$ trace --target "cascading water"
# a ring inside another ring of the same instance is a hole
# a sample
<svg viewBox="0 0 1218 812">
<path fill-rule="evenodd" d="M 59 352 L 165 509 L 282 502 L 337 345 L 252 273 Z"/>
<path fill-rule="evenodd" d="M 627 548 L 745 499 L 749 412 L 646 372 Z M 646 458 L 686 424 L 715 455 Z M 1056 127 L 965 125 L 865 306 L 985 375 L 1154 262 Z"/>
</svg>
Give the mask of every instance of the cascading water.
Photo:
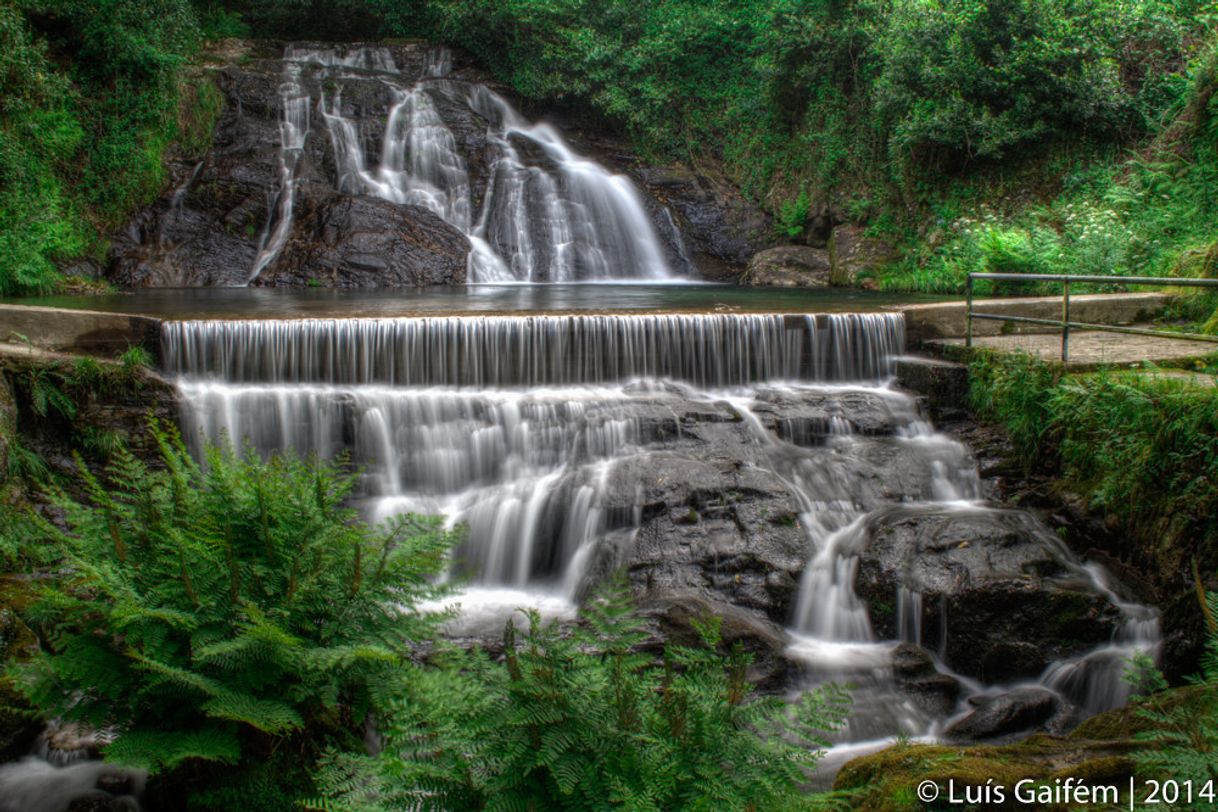
<svg viewBox="0 0 1218 812">
<path fill-rule="evenodd" d="M 919 415 L 916 401 L 887 385 L 904 341 L 901 316 L 872 314 L 804 316 L 704 314 L 170 322 L 163 327 L 162 356 L 167 370 L 177 377 L 187 435 L 249 443 L 263 451 L 289 449 L 326 456 L 347 450 L 364 471 L 360 495 L 367 516 L 379 518 L 403 512 L 439 513 L 467 527 L 466 540 L 454 554 L 452 573 L 470 583 L 464 601 L 546 604 L 553 613 L 570 612 L 608 550 L 629 549 L 645 523 L 643 491 L 665 478 L 630 480 L 630 466 L 722 425 L 743 439 L 741 468 L 777 478 L 796 504 L 808 551 L 789 629 L 789 657 L 805 666 L 809 682 L 832 680 L 856 683 L 856 709 L 837 758 L 896 735 L 933 736 L 969 708 L 966 700 L 1001 688 L 955 674 L 945 664 L 953 628 L 944 602 L 925 600 L 919 584 L 900 582 L 888 599 L 895 607 L 892 633 L 879 634 L 869 604 L 857 592 L 860 556 L 871 542 L 875 518 L 893 510 L 968 518 L 1004 513 L 984 505 L 974 463 L 964 447 L 933 430 Z M 1084 654 L 1052 663 L 1038 682 L 1088 713 L 1120 703 L 1122 657 L 1157 644 L 1157 619 L 1152 611 L 1119 598 L 1102 569 L 1083 567 L 1057 542 L 1048 554 L 1123 620 L 1112 641 Z M 890 662 L 899 641 L 930 646 L 938 671 L 958 678 L 963 693 L 953 708 L 930 713 L 899 693 Z"/>
<path fill-rule="evenodd" d="M 360 48 L 342 54 L 333 49 L 290 46 L 286 52 L 282 89 L 281 178 L 272 202 L 272 214 L 250 277 L 253 281 L 280 253 L 291 231 L 297 165 L 306 138 L 312 137 L 308 113 L 314 103 L 333 148 L 337 189 L 428 209 L 465 234 L 471 244 L 467 275 L 471 282 L 558 282 L 620 279 L 661 280 L 675 277 L 642 199 L 629 180 L 574 152 L 553 126 L 526 122 L 504 98 L 485 86 L 450 78 L 451 54 L 444 48 L 427 52 L 419 77 L 404 77 L 388 48 Z M 484 125 L 488 169 L 478 205 L 470 168 L 442 108 L 458 105 Z M 347 84 L 380 82 L 393 97 L 381 133 L 370 133 L 343 99 Z M 379 152 L 368 147 L 379 136 Z M 678 239 L 677 258 L 684 256 Z"/>
</svg>

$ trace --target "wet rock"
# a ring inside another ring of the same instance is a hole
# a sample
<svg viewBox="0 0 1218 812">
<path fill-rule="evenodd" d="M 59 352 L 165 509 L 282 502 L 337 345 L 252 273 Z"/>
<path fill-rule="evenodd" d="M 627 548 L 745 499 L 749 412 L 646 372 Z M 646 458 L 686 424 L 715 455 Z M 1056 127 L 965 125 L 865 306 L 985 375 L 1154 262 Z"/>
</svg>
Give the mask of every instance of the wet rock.
<svg viewBox="0 0 1218 812">
<path fill-rule="evenodd" d="M 993 682 L 1038 675 L 1049 662 L 1078 654 L 1111 639 L 1121 620 L 1117 609 L 1073 568 L 1067 566 L 1060 541 L 1029 514 L 1015 511 L 933 506 L 891 508 L 872 515 L 867 522 L 867 540 L 861 555 L 855 589 L 871 608 L 872 623 L 880 636 L 896 636 L 894 603 L 899 587 L 922 596 L 921 628 L 925 645 L 943 650 L 947 664 L 958 672 Z M 939 629 L 946 628 L 946 641 L 939 639 Z"/>
<path fill-rule="evenodd" d="M 695 171 L 679 165 L 661 166 L 634 165 L 631 174 L 671 212 L 683 235 L 686 248 L 699 274 L 708 279 L 731 279 L 737 277 L 753 254 L 769 245 L 771 231 L 770 220 L 761 208 L 746 198 L 720 174 L 712 170 Z"/>
<path fill-rule="evenodd" d="M 291 238 L 279 256 L 257 279 L 258 286 L 319 286 L 345 288 L 443 285 L 465 283 L 469 244 L 464 235 L 430 211 L 419 207 L 399 205 L 373 197 L 326 194 L 319 198 L 300 201 Z"/>
<path fill-rule="evenodd" d="M 960 682 L 953 677 L 938 671 L 929 653 L 919 647 L 903 642 L 892 651 L 892 664 L 894 679 L 898 688 L 912 699 L 921 708 L 934 716 L 941 717 L 949 715 L 956 706 L 961 690 Z"/>
<path fill-rule="evenodd" d="M 861 226 L 847 224 L 834 227 L 831 238 L 832 276 L 834 284 L 847 285 L 856 281 L 861 274 L 871 272 L 895 261 L 898 257 L 897 252 L 888 244 L 883 241 L 866 235 L 866 229 Z"/>
<path fill-rule="evenodd" d="M 967 365 L 925 356 L 906 355 L 898 359 L 896 367 L 896 378 L 901 387 L 917 393 L 925 398 L 932 417 L 937 425 L 941 425 L 944 419 L 960 418 L 966 415 L 969 401 L 969 378 Z"/>
<path fill-rule="evenodd" d="M 786 245 L 763 250 L 753 256 L 740 280 L 742 284 L 754 286 L 799 287 L 823 287 L 830 284 L 831 266 L 828 250 L 808 246 Z"/>
<path fill-rule="evenodd" d="M 761 388 L 756 395 L 751 409 L 763 425 L 781 439 L 800 445 L 815 445 L 832 434 L 850 433 L 871 436 L 888 436 L 917 418 L 908 408 L 909 402 L 903 397 L 895 398 L 876 391 L 803 392 L 786 389 Z"/>
<path fill-rule="evenodd" d="M 757 613 L 691 592 L 677 591 L 642 603 L 641 610 L 656 621 L 658 637 L 671 644 L 700 648 L 704 644 L 693 623 L 719 617 L 722 650 L 730 650 L 737 642 L 753 658 L 748 670 L 748 680 L 764 690 L 778 690 L 785 686 L 795 670 L 784 654 L 788 641 L 782 627 Z"/>
<path fill-rule="evenodd" d="M 1041 727 L 1053 717 L 1060 707 L 1058 697 L 1051 691 L 1036 686 L 1016 689 L 995 697 L 985 698 L 976 710 L 951 725 L 946 732 L 951 738 L 976 740 L 992 739 L 1028 731 Z"/>
<path fill-rule="evenodd" d="M 781 479 L 766 471 L 724 458 L 699 459 L 695 454 L 652 451 L 616 464 L 611 475 L 609 504 L 641 502 L 643 519 L 626 562 L 628 576 L 643 596 L 696 592 L 733 604 L 760 611 L 781 623 L 790 617 L 806 552 L 807 538 L 798 526 L 798 504 Z"/>
</svg>

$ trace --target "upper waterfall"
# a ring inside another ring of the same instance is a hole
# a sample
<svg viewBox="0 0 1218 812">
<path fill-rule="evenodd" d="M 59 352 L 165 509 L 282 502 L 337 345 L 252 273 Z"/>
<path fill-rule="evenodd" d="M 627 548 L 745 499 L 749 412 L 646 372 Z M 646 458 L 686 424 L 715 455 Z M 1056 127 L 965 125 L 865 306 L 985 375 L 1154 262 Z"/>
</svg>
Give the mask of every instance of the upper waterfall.
<svg viewBox="0 0 1218 812">
<path fill-rule="evenodd" d="M 485 85 L 451 78 L 451 56 L 445 48 L 428 51 L 421 66 L 409 73 L 399 69 L 389 48 L 362 47 L 341 53 L 333 48 L 288 46 L 280 91 L 280 174 L 249 279 L 252 283 L 283 249 L 292 229 L 300 157 L 306 140 L 324 132 L 333 148 L 334 182 L 340 192 L 425 208 L 465 235 L 469 242 L 467 277 L 469 282 L 555 282 L 623 279 L 662 280 L 676 277 L 643 199 L 630 180 L 575 152 L 553 125 L 528 122 L 501 96 Z M 480 146 L 479 167 L 475 169 L 454 132 L 457 120 L 478 122 L 484 131 L 464 140 Z M 367 113 L 366 97 L 370 81 L 391 95 L 385 116 Z"/>
</svg>

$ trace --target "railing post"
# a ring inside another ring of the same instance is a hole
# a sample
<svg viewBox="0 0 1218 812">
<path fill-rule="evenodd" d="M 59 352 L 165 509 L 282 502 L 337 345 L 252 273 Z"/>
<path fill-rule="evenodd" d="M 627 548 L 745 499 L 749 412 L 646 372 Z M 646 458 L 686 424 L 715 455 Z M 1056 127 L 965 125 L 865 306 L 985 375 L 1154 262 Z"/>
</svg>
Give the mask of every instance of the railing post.
<svg viewBox="0 0 1218 812">
<path fill-rule="evenodd" d="M 973 274 L 969 273 L 966 283 L 966 296 L 967 300 L 966 317 L 966 347 L 970 349 L 973 345 Z"/>
<path fill-rule="evenodd" d="M 1068 363 L 1070 310 L 1070 282 L 1068 278 L 1063 280 L 1062 332 L 1061 343 L 1061 356 L 1063 364 Z"/>
</svg>

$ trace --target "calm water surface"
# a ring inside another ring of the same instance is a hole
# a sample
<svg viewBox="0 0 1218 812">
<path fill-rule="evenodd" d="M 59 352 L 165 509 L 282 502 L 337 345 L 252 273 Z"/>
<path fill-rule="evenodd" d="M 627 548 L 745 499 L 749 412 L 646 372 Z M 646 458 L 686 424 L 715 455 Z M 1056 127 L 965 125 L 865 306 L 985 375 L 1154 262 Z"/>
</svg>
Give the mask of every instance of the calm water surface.
<svg viewBox="0 0 1218 812">
<path fill-rule="evenodd" d="M 54 296 L 4 300 L 13 303 L 152 316 L 167 319 L 310 318 L 479 315 L 580 312 L 622 313 L 671 312 L 851 312 L 876 310 L 888 305 L 941 300 L 937 297 L 830 288 L 814 289 L 757 288 L 710 284 L 583 284 L 492 284 L 448 287 L 358 290 L 243 288 L 160 289 L 95 296 Z"/>
</svg>

